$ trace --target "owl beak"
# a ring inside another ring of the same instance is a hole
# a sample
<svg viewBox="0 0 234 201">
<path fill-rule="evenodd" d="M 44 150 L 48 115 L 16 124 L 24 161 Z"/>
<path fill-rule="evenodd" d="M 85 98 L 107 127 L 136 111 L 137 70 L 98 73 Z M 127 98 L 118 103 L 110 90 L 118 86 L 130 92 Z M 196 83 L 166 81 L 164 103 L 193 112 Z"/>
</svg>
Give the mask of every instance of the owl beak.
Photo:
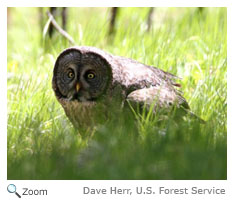
<svg viewBox="0 0 234 201">
<path fill-rule="evenodd" d="M 76 85 L 76 91 L 78 92 L 80 88 L 80 84 L 78 82 Z"/>
</svg>

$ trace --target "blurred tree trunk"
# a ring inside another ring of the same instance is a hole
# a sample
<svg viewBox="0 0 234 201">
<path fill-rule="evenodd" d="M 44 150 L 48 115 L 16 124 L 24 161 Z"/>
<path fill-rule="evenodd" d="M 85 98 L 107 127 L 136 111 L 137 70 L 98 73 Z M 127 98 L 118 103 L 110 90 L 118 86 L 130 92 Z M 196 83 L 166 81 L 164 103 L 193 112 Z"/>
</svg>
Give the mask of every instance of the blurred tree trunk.
<svg viewBox="0 0 234 201">
<path fill-rule="evenodd" d="M 119 9 L 118 7 L 115 7 L 111 8 L 111 17 L 110 21 L 109 34 L 110 35 L 114 34 L 115 30 L 115 26 L 117 13 Z"/>
<path fill-rule="evenodd" d="M 202 13 L 204 9 L 204 7 L 198 7 L 199 12 L 201 12 Z"/>
<path fill-rule="evenodd" d="M 67 27 L 67 7 L 63 7 L 62 12 L 62 27 L 65 31 Z"/>
<path fill-rule="evenodd" d="M 55 19 L 56 17 L 56 12 L 57 8 L 55 7 L 50 7 L 49 9 L 50 13 L 54 16 Z M 49 30 L 48 30 L 50 38 L 52 37 L 54 30 L 54 28 L 52 24 L 49 25 Z"/>
<path fill-rule="evenodd" d="M 155 8 L 151 7 L 148 14 L 147 23 L 147 31 L 149 32 L 151 29 L 152 25 L 152 21 L 154 10 L 154 9 Z"/>
<path fill-rule="evenodd" d="M 44 16 L 43 7 L 39 7 L 38 9 L 39 11 L 38 15 L 39 14 L 38 16 L 39 20 L 39 24 L 41 32 L 42 33 L 43 33 L 43 29 L 45 24 L 44 25 L 45 21 Z"/>
</svg>

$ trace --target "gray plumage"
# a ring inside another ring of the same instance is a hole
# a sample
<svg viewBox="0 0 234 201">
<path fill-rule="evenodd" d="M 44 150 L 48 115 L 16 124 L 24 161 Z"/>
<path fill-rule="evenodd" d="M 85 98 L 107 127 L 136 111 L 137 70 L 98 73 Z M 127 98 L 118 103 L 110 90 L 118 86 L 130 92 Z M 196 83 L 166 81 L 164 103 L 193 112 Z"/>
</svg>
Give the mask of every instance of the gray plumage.
<svg viewBox="0 0 234 201">
<path fill-rule="evenodd" d="M 175 88 L 181 86 L 175 82 L 178 77 L 155 67 L 146 65 L 131 59 L 112 55 L 94 47 L 80 46 L 82 47 L 74 47 L 64 50 L 57 58 L 54 68 L 52 84 L 56 97 L 64 109 L 66 114 L 74 125 L 77 127 L 87 124 L 87 125 L 92 124 L 92 118 L 98 111 L 94 109 L 99 105 L 103 105 L 102 108 L 106 108 L 112 102 L 118 99 L 121 103 L 121 105 L 126 105 L 126 103 L 139 105 L 149 107 L 154 103 L 154 112 L 161 108 L 168 109 L 174 106 L 183 108 L 188 111 L 189 107 L 188 104 L 180 92 Z M 105 113 L 105 109 L 101 112 Z"/>
</svg>

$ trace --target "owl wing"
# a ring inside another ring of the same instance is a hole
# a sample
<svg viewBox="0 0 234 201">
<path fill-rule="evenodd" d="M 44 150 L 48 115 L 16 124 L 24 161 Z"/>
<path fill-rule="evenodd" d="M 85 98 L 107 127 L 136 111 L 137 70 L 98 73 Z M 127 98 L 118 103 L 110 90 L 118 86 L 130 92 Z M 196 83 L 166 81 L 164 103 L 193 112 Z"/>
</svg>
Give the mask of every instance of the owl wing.
<svg viewBox="0 0 234 201">
<path fill-rule="evenodd" d="M 149 111 L 152 105 L 153 111 L 154 113 L 158 111 L 168 111 L 174 107 L 179 108 L 179 110 L 177 110 L 177 115 L 182 116 L 187 115 L 197 120 L 204 125 L 205 121 L 192 112 L 191 112 L 188 104 L 184 97 L 180 94 L 180 92 L 171 87 L 168 87 L 168 85 L 164 86 L 155 86 L 148 88 L 139 89 L 132 92 L 128 95 L 126 100 L 133 108 L 138 105 L 141 107 L 145 107 Z"/>
<path fill-rule="evenodd" d="M 139 104 L 142 106 L 146 106 L 146 108 L 149 108 L 153 103 L 154 110 L 161 109 L 168 109 L 172 107 L 172 106 L 176 106 L 177 108 L 182 107 L 186 109 L 190 109 L 188 104 L 184 98 L 180 93 L 180 92 L 174 89 L 174 87 L 170 87 L 167 85 L 156 85 L 158 86 L 154 86 L 147 88 L 138 89 L 132 92 L 128 95 L 126 100 L 131 104 Z"/>
</svg>

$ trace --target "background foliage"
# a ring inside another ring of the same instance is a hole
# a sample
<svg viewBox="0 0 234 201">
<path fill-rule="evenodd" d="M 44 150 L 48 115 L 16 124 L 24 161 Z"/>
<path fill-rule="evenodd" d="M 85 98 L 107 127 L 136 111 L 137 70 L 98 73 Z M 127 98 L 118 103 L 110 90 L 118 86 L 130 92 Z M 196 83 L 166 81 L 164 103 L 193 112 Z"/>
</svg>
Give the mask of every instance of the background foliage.
<svg viewBox="0 0 234 201">
<path fill-rule="evenodd" d="M 205 8 L 202 13 L 196 8 L 156 8 L 153 20 L 153 29 L 146 32 L 146 19 L 149 8 L 122 8 L 118 16 L 115 36 L 108 37 L 108 31 L 110 8 L 69 8 L 68 23 L 68 31 L 78 45 L 94 46 L 115 54 L 135 59 L 146 64 L 153 65 L 182 77 L 182 90 L 191 107 L 193 112 L 207 121 L 204 125 L 188 119 L 179 123 L 170 118 L 160 123 L 156 122 L 157 118 L 153 115 L 138 116 L 137 120 L 132 120 L 123 113 L 114 113 L 112 118 L 103 125 L 99 125 L 93 134 L 88 131 L 84 134 L 74 129 L 66 117 L 63 110 L 56 100 L 51 87 L 51 82 L 53 66 L 57 56 L 63 49 L 69 46 L 68 42 L 57 32 L 52 39 L 42 35 L 40 26 L 39 13 L 38 8 L 10 8 L 8 15 L 8 143 L 8 179 L 227 179 L 227 82 L 226 78 L 227 68 L 227 13 L 226 8 Z"/>
</svg>

